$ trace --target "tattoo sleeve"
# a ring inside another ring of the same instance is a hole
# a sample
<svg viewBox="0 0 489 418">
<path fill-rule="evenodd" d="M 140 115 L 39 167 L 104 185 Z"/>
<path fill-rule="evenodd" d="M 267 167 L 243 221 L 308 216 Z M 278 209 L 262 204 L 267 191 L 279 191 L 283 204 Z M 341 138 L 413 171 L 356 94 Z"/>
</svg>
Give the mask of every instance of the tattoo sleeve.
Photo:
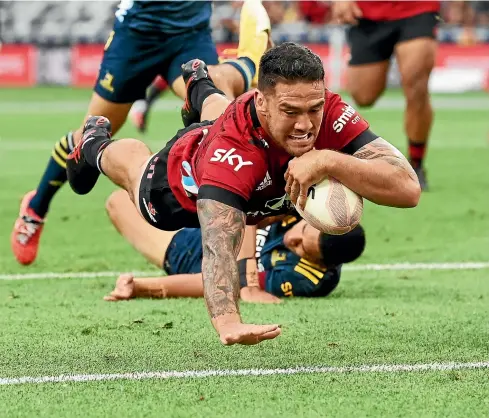
<svg viewBox="0 0 489 418">
<path fill-rule="evenodd" d="M 406 172 L 412 179 L 417 181 L 417 176 L 409 163 L 401 152 L 387 141 L 380 137 L 365 145 L 353 154 L 356 158 L 368 160 L 381 159 L 387 163 L 397 168 Z"/>
<path fill-rule="evenodd" d="M 203 259 L 202 267 L 204 292 L 207 308 L 212 319 L 225 314 L 239 313 L 238 303 L 240 288 L 237 258 L 244 236 L 246 215 L 241 211 L 225 204 L 209 199 L 199 199 L 197 203 L 197 210 L 202 231 Z"/>
</svg>

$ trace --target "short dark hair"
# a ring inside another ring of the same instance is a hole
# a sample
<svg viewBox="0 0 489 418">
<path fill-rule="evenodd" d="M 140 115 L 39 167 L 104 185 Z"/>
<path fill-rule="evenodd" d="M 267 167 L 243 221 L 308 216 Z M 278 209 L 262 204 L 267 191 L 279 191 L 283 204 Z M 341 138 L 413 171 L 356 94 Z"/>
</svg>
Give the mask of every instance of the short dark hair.
<svg viewBox="0 0 489 418">
<path fill-rule="evenodd" d="M 285 82 L 285 83 L 306 81 L 305 82 L 323 81 L 325 76 L 324 66 L 319 56 L 306 47 L 293 42 L 285 42 L 268 50 L 262 57 L 260 61 L 260 67 L 258 81 L 258 89 L 263 91 L 269 88 L 274 88 L 278 82 Z"/>
<path fill-rule="evenodd" d="M 342 235 L 330 235 L 321 233 L 319 239 L 319 245 L 323 263 L 328 266 L 331 265 L 338 265 L 351 262 L 361 256 L 365 248 L 366 244 L 365 232 L 361 225 L 357 225 L 352 231 Z"/>
</svg>

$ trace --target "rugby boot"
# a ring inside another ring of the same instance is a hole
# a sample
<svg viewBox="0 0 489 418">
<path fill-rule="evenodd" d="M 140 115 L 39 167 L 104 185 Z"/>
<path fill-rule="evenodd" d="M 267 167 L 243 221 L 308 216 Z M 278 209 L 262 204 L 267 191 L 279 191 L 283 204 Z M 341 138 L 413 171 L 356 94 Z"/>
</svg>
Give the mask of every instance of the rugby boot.
<svg viewBox="0 0 489 418">
<path fill-rule="evenodd" d="M 194 123 L 200 122 L 200 112 L 192 106 L 191 99 L 191 92 L 192 88 L 198 80 L 207 79 L 212 80 L 209 75 L 207 66 L 204 61 L 197 59 L 193 59 L 182 65 L 182 74 L 186 87 L 186 98 L 181 110 L 181 116 L 185 127 L 187 127 Z"/>
<path fill-rule="evenodd" d="M 426 172 L 426 170 L 420 165 L 416 166 L 412 166 L 418 178 L 420 185 L 422 191 L 427 191 L 429 190 Z"/>
<path fill-rule="evenodd" d="M 21 202 L 19 214 L 11 234 L 11 248 L 15 257 L 20 264 L 29 265 L 35 261 L 38 251 L 40 238 L 44 225 L 44 219 L 40 217 L 29 207 L 29 203 L 36 194 L 36 189 L 25 194 Z"/>
<path fill-rule="evenodd" d="M 101 137 L 110 139 L 111 135 L 111 125 L 109 120 L 102 116 L 90 116 L 84 126 L 81 140 L 67 157 L 67 168 L 66 166 L 68 180 L 71 187 L 75 193 L 82 195 L 89 193 L 95 185 L 101 172 L 97 168 L 89 164 L 84 153 L 84 147 L 88 142 L 93 140 L 97 137 Z M 106 147 L 107 143 L 102 146 Z"/>
<path fill-rule="evenodd" d="M 136 128 L 140 133 L 145 133 L 147 128 L 147 123 L 148 115 L 150 108 L 146 100 L 142 99 L 135 102 L 131 108 L 129 115 L 131 121 Z"/>
</svg>

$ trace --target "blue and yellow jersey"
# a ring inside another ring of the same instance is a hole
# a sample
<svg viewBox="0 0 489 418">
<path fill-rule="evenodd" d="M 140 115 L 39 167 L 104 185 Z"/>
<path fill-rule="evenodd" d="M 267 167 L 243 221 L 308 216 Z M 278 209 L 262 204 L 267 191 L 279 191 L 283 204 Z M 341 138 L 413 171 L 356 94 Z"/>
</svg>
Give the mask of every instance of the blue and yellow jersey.
<svg viewBox="0 0 489 418">
<path fill-rule="evenodd" d="M 330 268 L 315 264 L 296 255 L 285 247 L 283 242 L 284 234 L 301 219 L 289 217 L 283 221 L 257 231 L 256 243 L 258 264 L 261 278 L 260 283 L 265 290 L 279 297 L 299 296 L 312 297 L 325 296 L 335 289 L 340 279 L 341 266 Z M 202 260 L 203 255 L 201 229 L 184 228 L 174 236 L 167 250 L 163 268 L 169 274 L 188 274 L 201 272 Z"/>
<path fill-rule="evenodd" d="M 286 218 L 281 222 L 272 224 L 266 228 L 257 230 L 257 240 L 256 244 L 257 250 L 258 267 L 261 275 L 264 279 L 264 289 L 270 293 L 279 296 L 305 296 L 309 297 L 326 296 L 336 287 L 339 281 L 341 272 L 341 266 L 337 266 L 328 268 L 311 262 L 298 256 L 285 247 L 283 239 L 286 232 L 301 220 L 291 216 Z"/>
<path fill-rule="evenodd" d="M 194 29 L 200 29 L 204 27 L 210 27 L 210 20 L 212 12 L 212 1 L 183 1 L 179 0 L 169 1 L 135 0 L 123 0 L 118 4 L 118 9 L 115 14 L 118 24 L 124 26 L 143 32 L 151 32 L 171 35 L 176 34 L 184 33 Z"/>
</svg>

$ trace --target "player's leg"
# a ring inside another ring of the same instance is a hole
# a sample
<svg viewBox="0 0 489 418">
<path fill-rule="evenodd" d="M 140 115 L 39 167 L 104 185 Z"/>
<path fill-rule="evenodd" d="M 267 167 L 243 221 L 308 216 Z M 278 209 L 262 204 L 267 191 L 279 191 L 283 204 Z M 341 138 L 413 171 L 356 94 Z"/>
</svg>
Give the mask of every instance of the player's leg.
<svg viewBox="0 0 489 418">
<path fill-rule="evenodd" d="M 146 166 L 152 154 L 148 147 L 143 143 L 135 139 L 123 139 L 116 141 L 111 140 L 110 129 L 110 123 L 105 117 L 93 116 L 88 119 L 85 125 L 82 138 L 75 148 L 73 152 L 69 154 L 67 161 L 67 175 L 71 188 L 78 194 L 87 194 L 93 189 L 101 173 L 105 174 L 111 181 L 125 190 L 135 205 L 139 208 L 139 188 L 143 170 Z"/>
<path fill-rule="evenodd" d="M 428 186 L 423 164 L 427 143 L 433 120 L 433 115 L 428 88 L 429 77 L 434 66 L 437 44 L 434 31 L 438 22 L 436 14 L 428 13 L 404 20 L 401 38 L 396 47 L 396 53 L 406 104 L 404 119 L 405 130 L 409 146 L 409 159 L 418 177 L 422 189 L 426 190 Z"/>
<path fill-rule="evenodd" d="M 232 99 L 249 90 L 254 80 L 257 76 L 260 58 L 269 46 L 271 27 L 268 15 L 260 0 L 246 0 L 243 5 L 240 18 L 240 27 L 239 42 L 236 59 L 228 59 L 218 64 L 216 50 L 209 30 L 201 31 L 198 37 L 199 42 L 195 43 L 189 37 L 187 47 L 178 54 L 169 68 L 168 79 L 175 93 L 182 98 L 186 98 L 186 85 L 179 72 L 179 68 L 183 63 L 193 59 L 202 59 L 209 67 L 209 74 L 218 89 L 224 92 L 226 96 Z"/>
<path fill-rule="evenodd" d="M 116 33 L 112 33 L 106 45 L 98 79 L 95 85 L 94 92 L 88 107 L 87 116 L 92 114 L 105 116 L 111 120 L 113 134 L 123 125 L 133 101 L 144 96 L 144 92 L 147 85 L 156 75 L 155 70 L 151 73 L 151 66 L 155 65 L 148 56 L 146 60 L 140 59 L 142 53 L 145 53 L 145 39 L 122 28 Z M 36 259 L 43 224 L 51 202 L 57 192 L 66 181 L 66 160 L 68 155 L 81 138 L 81 128 L 67 134 L 59 141 L 55 145 L 50 158 L 36 190 L 28 193 L 22 201 L 19 216 L 15 223 L 11 236 L 11 245 L 13 253 L 19 262 L 23 264 L 30 264 Z"/>
<path fill-rule="evenodd" d="M 390 58 L 393 52 L 396 39 L 396 34 L 393 26 L 391 22 L 378 22 L 363 20 L 359 24 L 349 29 L 348 34 L 348 41 L 350 45 L 350 52 L 351 56 L 347 72 L 347 89 L 358 106 L 370 106 L 374 104 L 384 91 L 386 86 Z"/>
<path fill-rule="evenodd" d="M 124 190 L 118 190 L 111 194 L 106 203 L 106 209 L 112 223 L 118 231 L 131 245 L 137 251 L 158 268 L 163 268 L 163 263 L 165 259 L 167 250 L 176 232 L 177 231 L 163 231 L 153 227 L 143 219 L 131 200 L 128 193 Z"/>
</svg>

